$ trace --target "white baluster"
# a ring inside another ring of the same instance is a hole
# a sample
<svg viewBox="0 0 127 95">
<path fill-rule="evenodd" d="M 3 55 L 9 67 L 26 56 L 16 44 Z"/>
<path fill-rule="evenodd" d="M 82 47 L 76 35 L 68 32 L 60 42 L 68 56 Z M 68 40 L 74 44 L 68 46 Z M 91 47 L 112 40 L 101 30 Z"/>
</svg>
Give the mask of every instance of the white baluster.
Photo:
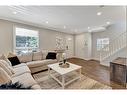
<svg viewBox="0 0 127 95">
<path fill-rule="evenodd" d="M 127 32 L 125 32 L 121 34 L 113 40 L 109 42 L 111 43 L 110 44 L 105 46 L 105 47 L 101 49 L 100 53 L 100 57 L 101 61 L 108 57 L 109 57 L 116 52 L 121 49 L 127 46 Z M 109 47 L 109 51 L 107 50 Z M 116 56 L 119 57 L 119 55 Z"/>
</svg>

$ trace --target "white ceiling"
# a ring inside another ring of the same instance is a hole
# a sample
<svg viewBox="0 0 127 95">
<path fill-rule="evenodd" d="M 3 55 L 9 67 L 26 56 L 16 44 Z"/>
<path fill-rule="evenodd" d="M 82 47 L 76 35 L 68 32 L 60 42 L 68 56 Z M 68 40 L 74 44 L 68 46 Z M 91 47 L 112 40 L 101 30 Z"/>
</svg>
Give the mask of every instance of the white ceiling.
<svg viewBox="0 0 127 95">
<path fill-rule="evenodd" d="M 109 22 L 114 23 L 120 22 L 125 20 L 126 15 L 125 11 L 125 7 L 121 6 L 106 6 L 102 7 L 98 6 L 0 6 L 0 19 L 13 20 L 11 21 L 21 22 L 37 26 L 45 28 L 47 28 L 59 31 L 73 34 L 75 33 L 88 32 L 88 27 L 93 28 L 95 27 L 106 26 L 106 22 L 109 21 Z M 102 12 L 102 15 L 98 16 L 97 13 L 98 12 Z M 16 14 L 12 13 L 14 12 L 18 12 Z M 64 29 L 65 27 L 66 25 L 66 29 Z M 49 21 L 48 22 L 48 23 L 45 22 Z"/>
</svg>

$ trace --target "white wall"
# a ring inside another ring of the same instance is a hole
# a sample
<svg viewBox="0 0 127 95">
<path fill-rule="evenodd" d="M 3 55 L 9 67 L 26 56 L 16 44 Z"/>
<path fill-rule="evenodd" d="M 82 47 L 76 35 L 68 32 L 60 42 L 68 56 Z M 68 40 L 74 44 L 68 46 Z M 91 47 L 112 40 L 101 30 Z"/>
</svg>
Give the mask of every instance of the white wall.
<svg viewBox="0 0 127 95">
<path fill-rule="evenodd" d="M 12 51 L 13 45 L 13 25 L 12 24 L 5 21 L 5 22 L 1 20 L 0 21 L 0 54 L 5 53 L 9 52 L 7 51 Z"/>
<path fill-rule="evenodd" d="M 52 50 L 56 49 L 56 36 L 61 36 L 64 40 L 64 44 L 66 47 L 66 39 L 71 38 L 71 41 L 69 43 L 69 48 L 68 53 L 69 51 L 68 55 L 69 54 L 68 56 L 70 57 L 74 55 L 74 39 L 73 35 L 64 33 L 61 33 L 53 30 L 41 28 L 28 25 L 17 23 L 4 20 L 0 20 L 0 54 L 4 54 L 2 53 L 6 54 L 11 51 L 13 51 L 13 30 L 15 26 L 18 26 L 31 29 L 39 30 L 39 35 L 40 39 L 39 44 L 41 45 L 39 45 L 41 50 L 43 49 L 48 50 Z"/>
</svg>

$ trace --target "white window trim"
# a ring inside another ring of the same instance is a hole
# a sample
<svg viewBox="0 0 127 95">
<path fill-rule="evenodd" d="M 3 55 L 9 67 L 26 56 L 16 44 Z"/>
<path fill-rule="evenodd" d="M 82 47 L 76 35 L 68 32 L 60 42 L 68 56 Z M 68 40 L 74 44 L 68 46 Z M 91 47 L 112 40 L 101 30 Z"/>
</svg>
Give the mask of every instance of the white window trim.
<svg viewBox="0 0 127 95">
<path fill-rule="evenodd" d="M 24 28 L 25 29 L 38 31 L 38 37 L 39 37 L 38 41 L 38 45 L 37 49 L 41 48 L 40 47 L 40 34 L 39 36 L 40 33 L 38 29 L 33 29 L 28 27 L 17 25 L 13 25 L 13 52 L 16 53 L 16 49 L 20 49 L 20 47 L 18 48 L 16 48 L 16 27 L 20 28 Z M 31 48 L 29 47 L 29 49 L 33 49 Z M 36 49 L 35 47 L 34 49 Z"/>
<path fill-rule="evenodd" d="M 97 51 L 100 51 L 102 49 L 98 49 L 98 45 L 105 45 L 103 44 L 97 44 L 97 41 L 96 43 L 96 47 Z M 104 39 L 108 38 L 109 42 L 110 45 L 110 39 L 107 37 L 103 37 L 105 38 L 99 38 L 96 40 L 100 39 Z M 103 51 L 109 51 L 109 49 L 105 50 Z M 107 45 L 109 44 L 104 44 Z"/>
</svg>

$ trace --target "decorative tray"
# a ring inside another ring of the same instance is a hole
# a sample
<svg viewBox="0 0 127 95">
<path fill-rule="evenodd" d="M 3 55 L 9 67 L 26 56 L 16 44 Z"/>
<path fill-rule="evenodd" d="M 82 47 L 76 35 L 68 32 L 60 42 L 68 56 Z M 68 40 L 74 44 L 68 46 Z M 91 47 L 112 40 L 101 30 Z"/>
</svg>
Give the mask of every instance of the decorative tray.
<svg viewBox="0 0 127 95">
<path fill-rule="evenodd" d="M 70 66 L 70 64 L 66 62 L 67 63 L 62 63 L 64 62 L 60 63 L 59 62 L 59 66 L 62 68 L 69 68 Z"/>
</svg>

